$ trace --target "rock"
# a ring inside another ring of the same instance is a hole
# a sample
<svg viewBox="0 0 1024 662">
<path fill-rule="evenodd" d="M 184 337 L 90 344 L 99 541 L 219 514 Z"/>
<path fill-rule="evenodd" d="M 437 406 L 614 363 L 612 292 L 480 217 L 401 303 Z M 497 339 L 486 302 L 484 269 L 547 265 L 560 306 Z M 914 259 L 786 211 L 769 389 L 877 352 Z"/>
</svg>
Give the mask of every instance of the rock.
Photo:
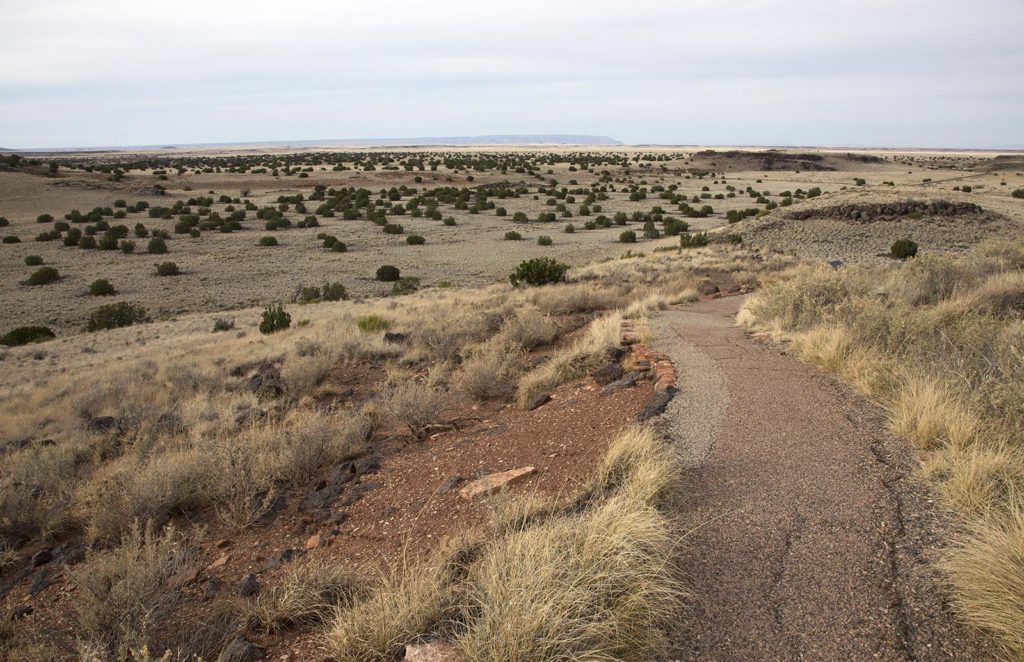
<svg viewBox="0 0 1024 662">
<path fill-rule="evenodd" d="M 432 642 L 407 645 L 405 648 L 404 660 L 412 662 L 456 662 L 460 659 L 454 646 L 445 642 L 437 641 Z"/>
<path fill-rule="evenodd" d="M 368 483 L 360 484 L 351 488 L 348 493 L 342 501 L 340 505 L 344 506 L 348 506 L 353 504 L 359 500 L 367 493 L 383 486 L 382 483 L 376 482 L 372 482 Z"/>
<path fill-rule="evenodd" d="M 226 585 L 226 582 L 219 578 L 209 578 L 205 584 L 204 593 L 204 599 L 209 600 L 216 598 L 224 589 Z"/>
<path fill-rule="evenodd" d="M 337 500 L 342 491 L 342 485 L 329 484 L 307 496 L 300 503 L 298 508 L 304 512 L 313 513 L 328 508 Z"/>
<path fill-rule="evenodd" d="M 628 352 L 624 347 L 607 347 L 604 352 L 605 355 L 609 362 L 621 362 Z"/>
<path fill-rule="evenodd" d="M 255 575 L 251 573 L 245 576 L 239 586 L 238 593 L 240 597 L 247 597 L 257 593 L 260 589 L 260 585 Z"/>
<path fill-rule="evenodd" d="M 528 402 L 526 409 L 530 411 L 534 410 L 545 404 L 551 400 L 551 395 L 546 393 L 536 396 Z"/>
<path fill-rule="evenodd" d="M 709 296 L 719 292 L 719 287 L 709 281 L 705 281 L 697 286 L 698 292 L 702 295 Z"/>
<path fill-rule="evenodd" d="M 117 427 L 117 420 L 111 416 L 98 416 L 91 419 L 87 424 L 87 430 L 93 432 L 109 432 L 115 430 Z"/>
<path fill-rule="evenodd" d="M 265 562 L 261 571 L 270 571 L 299 557 L 305 554 L 303 550 L 289 548 L 277 553 Z"/>
<path fill-rule="evenodd" d="M 636 373 L 631 372 L 621 378 L 604 386 L 600 392 L 601 395 L 609 395 L 624 389 L 634 387 L 636 384 Z"/>
<path fill-rule="evenodd" d="M 51 585 L 50 576 L 48 572 L 44 571 L 39 571 L 35 576 L 28 590 L 30 596 L 34 596 L 43 591 Z"/>
<path fill-rule="evenodd" d="M 460 497 L 466 500 L 472 500 L 479 497 L 493 494 L 536 473 L 536 467 L 528 466 L 489 475 L 474 481 L 463 487 L 459 492 Z"/>
<path fill-rule="evenodd" d="M 662 413 L 670 402 L 675 392 L 675 388 L 673 387 L 667 390 L 656 391 L 649 401 L 646 407 L 636 415 L 636 421 L 642 423 Z"/>
<path fill-rule="evenodd" d="M 589 373 L 598 385 L 604 386 L 613 382 L 621 378 L 624 372 L 621 363 L 613 362 Z"/>
<path fill-rule="evenodd" d="M 211 563 L 208 568 L 212 569 L 224 567 L 227 564 L 231 557 L 230 553 L 226 553 Z"/>
<path fill-rule="evenodd" d="M 461 476 L 453 475 L 444 481 L 435 491 L 435 495 L 443 495 L 452 491 L 460 485 L 464 480 Z"/>
<path fill-rule="evenodd" d="M 250 391 L 261 397 L 272 398 L 280 396 L 284 391 L 284 384 L 279 369 L 272 363 L 264 362 L 252 371 L 243 383 L 244 390 Z"/>
<path fill-rule="evenodd" d="M 266 659 L 266 654 L 264 649 L 254 644 L 243 636 L 239 636 L 223 649 L 219 657 L 217 658 L 218 662 L 251 662 Z"/>
<path fill-rule="evenodd" d="M 383 336 L 383 340 L 387 343 L 396 344 L 404 343 L 407 339 L 407 335 L 402 333 L 385 332 Z"/>
<path fill-rule="evenodd" d="M 73 566 L 84 561 L 86 557 L 86 549 L 84 545 L 80 544 L 67 544 L 55 550 L 54 557 L 58 562 L 68 567 Z"/>
<path fill-rule="evenodd" d="M 50 562 L 53 557 L 51 548 L 43 548 L 31 556 L 31 566 L 34 568 L 44 565 Z"/>
<path fill-rule="evenodd" d="M 168 578 L 167 583 L 170 588 L 178 589 L 195 581 L 199 574 L 200 569 L 198 565 L 194 565 L 180 571 Z"/>
<path fill-rule="evenodd" d="M 844 266 L 844 262 L 841 260 L 831 260 L 826 263 L 834 270 L 838 270 Z"/>
<path fill-rule="evenodd" d="M 9 616 L 12 621 L 16 621 L 31 615 L 34 613 L 34 607 L 31 605 L 21 605 L 11 609 Z"/>
</svg>

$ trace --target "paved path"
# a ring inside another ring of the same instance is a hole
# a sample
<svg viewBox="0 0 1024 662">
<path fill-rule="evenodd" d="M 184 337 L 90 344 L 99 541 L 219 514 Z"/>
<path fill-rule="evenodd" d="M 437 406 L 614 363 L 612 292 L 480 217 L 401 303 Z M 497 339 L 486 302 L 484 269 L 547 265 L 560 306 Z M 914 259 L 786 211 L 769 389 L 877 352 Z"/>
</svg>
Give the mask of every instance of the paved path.
<svg viewBox="0 0 1024 662">
<path fill-rule="evenodd" d="M 848 388 L 767 343 L 750 338 L 733 323 L 742 300 L 734 296 L 666 312 L 653 319 L 656 349 L 668 353 L 678 367 L 680 391 L 659 423 L 677 442 L 687 465 L 680 525 L 685 533 L 682 563 L 695 597 L 677 637 L 679 660 L 885 660 L 992 659 L 992 653 L 974 632 L 958 624 L 942 599 L 933 565 L 941 521 L 923 489 L 909 477 L 912 458 L 906 446 L 886 432 L 881 411 Z"/>
</svg>

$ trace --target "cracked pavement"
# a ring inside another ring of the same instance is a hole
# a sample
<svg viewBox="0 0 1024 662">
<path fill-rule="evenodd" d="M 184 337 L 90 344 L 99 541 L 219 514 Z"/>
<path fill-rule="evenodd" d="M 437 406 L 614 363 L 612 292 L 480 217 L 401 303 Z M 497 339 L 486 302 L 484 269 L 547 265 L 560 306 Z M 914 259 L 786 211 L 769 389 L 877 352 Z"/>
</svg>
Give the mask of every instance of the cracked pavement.
<svg viewBox="0 0 1024 662">
<path fill-rule="evenodd" d="M 664 312 L 651 319 L 655 349 L 669 354 L 677 368 L 679 392 L 657 424 L 675 441 L 687 467 L 677 519 L 683 538 L 679 560 L 694 596 L 674 638 L 674 660 L 815 660 L 858 659 L 909 660 L 995 659 L 995 649 L 976 632 L 958 622 L 944 599 L 934 561 L 949 522 L 938 512 L 924 487 L 911 478 L 915 460 L 910 449 L 886 431 L 882 412 L 845 385 L 788 355 L 778 346 L 752 338 L 733 324 L 742 299 L 730 297 Z"/>
</svg>

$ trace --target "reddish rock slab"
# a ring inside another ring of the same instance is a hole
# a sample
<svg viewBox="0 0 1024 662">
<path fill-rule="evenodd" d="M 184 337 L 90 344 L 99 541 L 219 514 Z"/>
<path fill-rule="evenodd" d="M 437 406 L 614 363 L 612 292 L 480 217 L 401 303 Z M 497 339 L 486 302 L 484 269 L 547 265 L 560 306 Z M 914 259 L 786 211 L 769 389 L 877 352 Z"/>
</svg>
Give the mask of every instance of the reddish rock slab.
<svg viewBox="0 0 1024 662">
<path fill-rule="evenodd" d="M 468 484 L 459 491 L 459 496 L 466 500 L 472 500 L 484 496 L 491 495 L 510 485 L 536 473 L 536 467 L 529 466 L 491 474 Z"/>
</svg>

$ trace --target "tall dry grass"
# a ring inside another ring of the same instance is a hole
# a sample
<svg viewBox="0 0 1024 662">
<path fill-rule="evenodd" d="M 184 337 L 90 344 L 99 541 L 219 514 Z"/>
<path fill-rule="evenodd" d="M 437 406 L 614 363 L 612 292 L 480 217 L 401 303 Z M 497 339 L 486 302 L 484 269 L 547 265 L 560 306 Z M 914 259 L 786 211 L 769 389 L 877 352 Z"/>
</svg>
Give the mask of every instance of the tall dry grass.
<svg viewBox="0 0 1024 662">
<path fill-rule="evenodd" d="M 671 560 L 676 541 L 661 510 L 678 470 L 676 455 L 647 428 L 631 428 L 622 432 L 613 442 L 601 471 L 570 508 L 531 500 L 525 506 L 512 502 L 499 509 L 493 529 L 481 538 L 468 537 L 451 544 L 425 564 L 411 564 L 386 577 L 369 597 L 350 608 L 340 609 L 324 633 L 323 642 L 329 655 L 359 660 L 385 660 L 397 655 L 403 646 L 426 637 L 441 637 L 452 642 L 465 660 L 647 660 L 666 649 L 666 625 L 679 616 L 683 588 Z"/>
<path fill-rule="evenodd" d="M 984 244 L 962 256 L 926 256 L 885 269 L 800 267 L 781 276 L 752 299 L 738 317 L 741 324 L 788 340 L 803 358 L 847 379 L 886 408 L 891 429 L 923 451 L 922 475 L 931 480 L 946 505 L 961 516 L 965 531 L 947 551 L 944 562 L 955 596 L 967 619 L 997 634 L 1012 655 L 1024 656 L 1024 484 L 1024 307 L 1024 241 Z"/>
</svg>

